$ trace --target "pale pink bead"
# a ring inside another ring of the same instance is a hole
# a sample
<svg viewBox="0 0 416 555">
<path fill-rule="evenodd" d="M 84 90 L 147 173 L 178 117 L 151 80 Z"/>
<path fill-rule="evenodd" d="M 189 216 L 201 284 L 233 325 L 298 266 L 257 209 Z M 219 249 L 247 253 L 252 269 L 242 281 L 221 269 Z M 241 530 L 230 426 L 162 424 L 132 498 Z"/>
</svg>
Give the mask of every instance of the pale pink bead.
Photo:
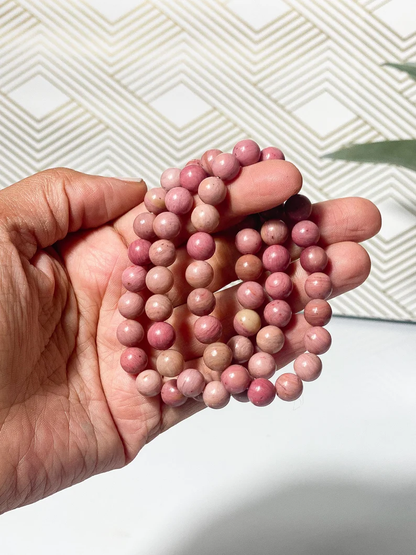
<svg viewBox="0 0 416 555">
<path fill-rule="evenodd" d="M 144 203 L 147 209 L 154 214 L 159 214 L 166 210 L 165 202 L 165 198 L 166 192 L 163 188 L 154 188 L 147 191 L 144 198 Z"/>
<path fill-rule="evenodd" d="M 254 350 L 254 346 L 248 337 L 237 335 L 231 338 L 227 343 L 228 346 L 231 350 L 233 359 L 238 363 L 243 363 L 248 361 L 253 354 Z"/>
<path fill-rule="evenodd" d="M 262 286 L 258 282 L 252 281 L 246 281 L 239 286 L 237 292 L 237 299 L 241 305 L 245 308 L 250 309 L 256 309 L 263 305 L 265 299 L 264 290 Z"/>
<path fill-rule="evenodd" d="M 300 378 L 295 374 L 289 373 L 285 373 L 280 375 L 276 382 L 275 386 L 277 395 L 279 398 L 285 401 L 293 401 L 297 399 L 301 396 L 303 389 L 303 384 Z"/>
<path fill-rule="evenodd" d="M 179 390 L 185 397 L 189 397 L 193 398 L 198 396 L 203 392 L 205 385 L 205 380 L 202 374 L 196 369 L 188 368 L 190 369 L 186 369 L 180 373 L 177 379 L 177 386 Z"/>
<path fill-rule="evenodd" d="M 331 295 L 332 291 L 332 284 L 331 280 L 329 276 L 325 274 L 320 272 L 316 272 L 308 276 L 305 281 L 304 288 L 306 293 L 310 298 L 315 299 L 327 299 Z"/>
<path fill-rule="evenodd" d="M 134 264 L 142 266 L 150 263 L 149 251 L 151 244 L 149 241 L 142 239 L 137 239 L 130 244 L 128 251 L 128 256 L 131 262 Z"/>
<path fill-rule="evenodd" d="M 204 203 L 215 206 L 223 202 L 225 198 L 227 193 L 227 189 L 225 183 L 218 177 L 212 176 L 203 180 L 200 184 L 198 188 L 198 194 L 200 198 Z"/>
<path fill-rule="evenodd" d="M 227 153 L 217 154 L 212 163 L 212 174 L 224 180 L 231 180 L 236 177 L 240 170 L 241 166 L 237 159 L 233 154 Z"/>
<path fill-rule="evenodd" d="M 196 193 L 201 182 L 201 181 L 207 177 L 207 174 L 203 168 L 199 165 L 188 165 L 181 171 L 180 176 L 180 185 L 192 193 Z"/>
<path fill-rule="evenodd" d="M 223 331 L 221 322 L 216 317 L 209 315 L 198 318 L 195 322 L 193 328 L 196 339 L 202 343 L 206 344 L 214 342 L 218 340 L 222 334 L 222 330 Z"/>
<path fill-rule="evenodd" d="M 165 202 L 166 207 L 169 211 L 178 215 L 183 215 L 189 212 L 193 205 L 193 197 L 189 190 L 182 187 L 176 187 L 171 189 L 166 193 Z"/>
<path fill-rule="evenodd" d="M 277 327 L 272 325 L 268 325 L 259 330 L 256 337 L 256 343 L 259 349 L 267 353 L 271 354 L 275 354 L 281 350 L 285 342 L 285 336 L 281 329 Z"/>
<path fill-rule="evenodd" d="M 239 162 L 241 166 L 246 166 L 254 164 L 258 162 L 260 158 L 260 149 L 257 143 L 252 140 L 248 139 L 239 141 L 234 147 L 232 152 Z"/>
<path fill-rule="evenodd" d="M 297 223 L 296 223 L 292 230 L 291 234 L 293 242 L 297 245 L 304 248 L 314 245 L 319 241 L 320 235 L 319 227 L 313 222 L 309 220 L 303 220 Z"/>
<path fill-rule="evenodd" d="M 206 288 L 197 288 L 192 291 L 188 296 L 187 301 L 187 305 L 190 311 L 194 314 L 198 316 L 204 316 L 210 314 L 214 309 L 216 304 L 216 300 L 214 294 Z"/>
<path fill-rule="evenodd" d="M 267 323 L 281 328 L 285 327 L 290 321 L 292 316 L 292 312 L 291 308 L 288 303 L 283 300 L 273 300 L 266 305 L 264 309 L 264 318 Z"/>
<path fill-rule="evenodd" d="M 214 371 L 221 372 L 231 364 L 232 358 L 232 352 L 229 346 L 221 342 L 214 342 L 206 347 L 203 354 L 203 359 L 206 366 L 210 369 Z"/>
<path fill-rule="evenodd" d="M 157 215 L 154 221 L 153 226 L 155 234 L 160 238 L 167 239 L 173 239 L 180 233 L 181 229 L 181 222 L 178 216 L 170 212 L 164 212 L 158 215 Z"/>
<path fill-rule="evenodd" d="M 147 397 L 153 397 L 160 394 L 162 386 L 162 378 L 158 372 L 150 369 L 146 369 L 137 376 L 136 381 L 136 387 L 139 393 Z"/>
<path fill-rule="evenodd" d="M 175 187 L 180 187 L 180 174 L 181 170 L 178 168 L 167 168 L 162 174 L 160 179 L 160 183 L 162 187 L 165 191 L 169 191 L 171 189 Z"/>
<path fill-rule="evenodd" d="M 312 353 L 303 353 L 296 358 L 294 362 L 294 369 L 299 378 L 307 382 L 313 381 L 317 379 L 320 375 L 322 371 L 322 362 L 320 358 L 316 355 Z"/>
<path fill-rule="evenodd" d="M 128 347 L 122 354 L 120 358 L 120 363 L 122 367 L 127 373 L 134 374 L 138 374 L 142 371 L 147 368 L 148 363 L 148 359 L 147 355 L 143 349 L 136 347 Z"/>
<path fill-rule="evenodd" d="M 244 309 L 239 311 L 238 311 L 234 318 L 233 324 L 235 330 L 237 334 L 249 337 L 257 334 L 261 327 L 261 320 L 259 315 L 255 311 L 248 309 Z"/>
<path fill-rule="evenodd" d="M 305 349 L 311 353 L 318 355 L 323 354 L 329 350 L 332 341 L 330 333 L 324 328 L 319 326 L 314 326 L 305 332 L 304 341 Z"/>
<path fill-rule="evenodd" d="M 331 307 L 327 301 L 322 299 L 313 299 L 307 303 L 304 309 L 304 318 L 310 325 L 315 326 L 324 326 L 329 323 L 332 315 L 332 311 Z"/>
<path fill-rule="evenodd" d="M 191 222 L 196 230 L 204 232 L 211 233 L 216 230 L 219 224 L 220 220 L 220 216 L 218 210 L 214 206 L 207 204 L 202 204 L 195 207 L 191 215 Z"/>
<path fill-rule="evenodd" d="M 141 238 L 147 240 L 152 241 L 156 236 L 155 232 L 154 234 L 153 223 L 155 218 L 155 214 L 148 212 L 143 212 L 136 217 L 133 223 L 133 229 L 136 235 Z"/>
<path fill-rule="evenodd" d="M 173 311 L 173 305 L 169 298 L 165 295 L 160 294 L 156 294 L 148 298 L 145 305 L 145 311 L 148 318 L 153 321 L 165 321 L 172 315 Z"/>
<path fill-rule="evenodd" d="M 153 293 L 158 294 L 165 294 L 172 288 L 174 281 L 173 275 L 171 271 L 167 268 L 163 266 L 155 266 L 149 270 L 146 276 L 146 285 L 149 290 Z"/>
<path fill-rule="evenodd" d="M 143 312 L 145 306 L 145 302 L 143 297 L 139 294 L 128 291 L 119 298 L 118 304 L 118 309 L 121 315 L 126 318 L 130 319 L 134 319 L 140 316 Z"/>
<path fill-rule="evenodd" d="M 123 345 L 127 347 L 136 347 L 140 344 L 144 337 L 144 330 L 142 325 L 138 321 L 128 319 L 120 323 L 117 329 L 117 338 L 119 342 Z"/>
<path fill-rule="evenodd" d="M 233 364 L 224 370 L 221 375 L 221 381 L 225 387 L 227 391 L 231 394 L 237 394 L 247 390 L 250 384 L 251 380 L 250 376 L 247 370 L 244 366 L 237 364 Z"/>
<path fill-rule="evenodd" d="M 154 265 L 161 266 L 169 266 L 175 261 L 176 257 L 176 249 L 174 244 L 170 241 L 166 239 L 161 239 L 154 242 L 151 246 L 149 250 L 149 256 L 150 260 Z"/>
<path fill-rule="evenodd" d="M 272 377 L 275 373 L 276 369 L 276 363 L 274 358 L 271 354 L 264 352 L 257 352 L 251 356 L 248 362 L 248 370 L 250 374 L 253 378 L 261 378 L 268 379 Z"/>
<path fill-rule="evenodd" d="M 260 249 L 262 245 L 262 241 L 260 233 L 254 229 L 250 228 L 246 228 L 239 231 L 236 236 L 235 240 L 235 244 L 238 251 L 242 254 L 256 254 Z"/>
<path fill-rule="evenodd" d="M 187 401 L 187 397 L 184 396 L 179 390 L 177 386 L 177 381 L 175 378 L 164 383 L 161 390 L 161 397 L 163 402 L 168 406 L 174 407 L 178 407 L 182 405 Z"/>
<path fill-rule="evenodd" d="M 272 403 L 275 398 L 276 394 L 275 388 L 271 382 L 266 379 L 262 378 L 257 378 L 252 381 L 248 390 L 248 398 L 251 403 L 259 407 L 263 407 L 268 405 Z"/>
<path fill-rule="evenodd" d="M 305 195 L 297 194 L 291 197 L 286 201 L 284 205 L 286 214 L 289 216 L 292 221 L 297 222 L 309 219 L 312 211 L 312 205 L 309 199 Z"/>
<path fill-rule="evenodd" d="M 230 395 L 223 385 L 220 381 L 210 381 L 205 387 L 203 394 L 203 400 L 206 406 L 210 408 L 216 409 L 220 409 L 225 407 L 229 403 Z"/>
<path fill-rule="evenodd" d="M 196 260 L 204 260 L 208 259 L 212 257 L 215 251 L 215 242 L 212 236 L 207 233 L 203 232 L 196 232 L 188 239 L 187 244 L 187 251 L 190 257 Z"/>
<path fill-rule="evenodd" d="M 175 331 L 171 325 L 166 322 L 156 322 L 151 325 L 147 332 L 147 339 L 149 344 L 154 348 L 158 350 L 164 350 L 169 349 L 174 344 L 176 337 Z"/>
<path fill-rule="evenodd" d="M 179 351 L 172 349 L 168 349 L 161 352 L 158 356 L 156 362 L 156 367 L 158 371 L 162 376 L 167 377 L 174 377 L 179 375 L 182 371 L 184 367 L 184 360 L 183 356 Z"/>
<path fill-rule="evenodd" d="M 143 290 L 146 285 L 145 280 L 147 272 L 146 269 L 141 266 L 134 265 L 125 269 L 122 274 L 122 284 L 128 291 L 133 292 L 138 292 Z"/>
<path fill-rule="evenodd" d="M 328 257 L 325 251 L 320 247 L 315 245 L 304 249 L 300 256 L 300 263 L 304 270 L 308 272 L 322 272 L 326 268 L 328 261 Z"/>
<path fill-rule="evenodd" d="M 285 160 L 285 156 L 281 150 L 275 147 L 268 147 L 264 149 L 261 152 L 260 160 L 262 161 L 267 160 Z"/>
<path fill-rule="evenodd" d="M 280 245 L 271 245 L 265 249 L 262 259 L 263 264 L 265 269 L 271 272 L 280 272 L 285 271 L 288 267 L 290 263 L 290 254 L 288 250 L 284 247 Z"/>
<path fill-rule="evenodd" d="M 207 173 L 208 175 L 212 175 L 212 163 L 215 157 L 220 154 L 222 153 L 222 151 L 218 149 L 209 149 L 202 155 L 201 160 L 201 164 L 203 168 Z"/>
<path fill-rule="evenodd" d="M 293 283 L 290 277 L 286 273 L 282 272 L 274 272 L 267 277 L 265 284 L 265 289 L 268 295 L 273 299 L 283 299 L 288 297 L 291 293 L 293 289 Z"/>
<path fill-rule="evenodd" d="M 282 245 L 287 239 L 289 235 L 289 231 L 286 223 L 281 220 L 273 219 L 275 220 L 269 220 L 264 223 L 261 228 L 260 235 L 261 233 L 261 238 L 265 244 L 270 245 L 275 245 L 279 244 Z"/>
<path fill-rule="evenodd" d="M 212 281 L 214 276 L 214 272 L 212 266 L 208 262 L 204 261 L 197 260 L 189 264 L 185 272 L 185 278 L 188 284 L 195 288 L 203 287 L 207 287 Z"/>
</svg>

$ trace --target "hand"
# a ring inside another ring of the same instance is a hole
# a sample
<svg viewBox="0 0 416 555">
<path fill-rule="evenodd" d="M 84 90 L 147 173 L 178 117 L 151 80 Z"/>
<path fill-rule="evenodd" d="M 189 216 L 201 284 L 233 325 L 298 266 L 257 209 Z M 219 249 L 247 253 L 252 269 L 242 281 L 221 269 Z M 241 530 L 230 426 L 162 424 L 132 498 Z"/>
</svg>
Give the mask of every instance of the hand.
<svg viewBox="0 0 416 555">
<path fill-rule="evenodd" d="M 122 348 L 114 335 L 122 318 L 117 311 L 117 302 L 122 293 L 121 273 L 128 265 L 127 246 L 135 237 L 131 226 L 135 217 L 142 210 L 146 184 L 86 175 L 63 169 L 40 172 L 0 192 L 0 244 L 1 254 L 0 333 L 0 512 L 33 502 L 98 473 L 120 467 L 131 461 L 149 440 L 201 408 L 201 403 L 191 400 L 177 409 L 162 406 L 157 398 L 143 398 L 136 390 L 134 377 L 124 372 L 118 363 Z M 300 189 L 301 177 L 296 168 L 288 162 L 270 161 L 246 168 L 229 187 L 229 196 L 221 213 L 221 231 L 216 235 L 217 249 L 213 263 L 216 277 L 211 289 L 217 290 L 233 279 L 233 262 L 236 258 L 232 226 L 247 216 L 280 204 Z M 370 260 L 364 249 L 355 243 L 373 236 L 380 228 L 380 216 L 374 205 L 363 199 L 353 198 L 323 202 L 314 206 L 313 218 L 320 226 L 322 239 L 331 261 L 330 273 L 335 296 L 354 288 L 365 280 L 370 270 Z M 190 339 L 190 318 L 186 306 L 187 285 L 183 278 L 187 260 L 185 249 L 181 248 L 174 266 L 175 285 L 170 294 L 176 307 L 172 321 L 177 331 L 177 344 L 186 360 L 199 359 L 202 353 L 201 345 Z M 285 347 L 276 356 L 278 366 L 284 366 L 300 352 L 304 328 L 309 327 L 299 314 L 289 326 Z M 295 261 L 292 266 L 295 288 L 291 300 L 294 311 L 300 311 L 306 300 L 301 288 L 306 275 Z M 231 334 L 229 313 L 235 302 L 234 289 L 219 293 L 218 314 L 224 321 L 226 333 Z"/>
</svg>

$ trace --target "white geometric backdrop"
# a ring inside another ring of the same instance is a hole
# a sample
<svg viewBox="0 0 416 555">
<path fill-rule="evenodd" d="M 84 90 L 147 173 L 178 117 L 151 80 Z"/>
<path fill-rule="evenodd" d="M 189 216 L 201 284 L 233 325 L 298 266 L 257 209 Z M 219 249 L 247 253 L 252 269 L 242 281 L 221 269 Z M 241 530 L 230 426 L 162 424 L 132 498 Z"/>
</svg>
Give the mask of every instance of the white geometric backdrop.
<svg viewBox="0 0 416 555">
<path fill-rule="evenodd" d="M 46 167 L 67 166 L 85 172 L 104 175 L 143 177 L 149 185 L 158 185 L 158 177 L 165 167 L 180 165 L 214 146 L 228 151 L 242 137 L 252 137 L 263 146 L 278 145 L 304 174 L 305 191 L 314 201 L 350 195 L 367 196 L 379 206 L 385 221 L 381 234 L 366 244 L 373 261 L 373 272 L 364 286 L 332 302 L 335 314 L 416 321 L 416 174 L 390 166 L 361 165 L 320 159 L 321 155 L 350 143 L 414 137 L 416 128 L 416 83 L 400 72 L 380 66 L 385 62 L 416 61 L 416 3 L 412 0 L 82 0 L 0 0 L 0 186 L 5 186 Z"/>
</svg>

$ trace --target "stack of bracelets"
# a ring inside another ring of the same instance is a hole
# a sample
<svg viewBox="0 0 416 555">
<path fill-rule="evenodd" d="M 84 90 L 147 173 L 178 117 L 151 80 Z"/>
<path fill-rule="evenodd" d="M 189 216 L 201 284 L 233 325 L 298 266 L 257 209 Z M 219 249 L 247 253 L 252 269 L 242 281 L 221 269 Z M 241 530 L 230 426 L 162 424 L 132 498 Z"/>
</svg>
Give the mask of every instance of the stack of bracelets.
<svg viewBox="0 0 416 555">
<path fill-rule="evenodd" d="M 133 226 L 138 239 L 130 243 L 128 255 L 132 265 L 123 272 L 122 283 L 127 290 L 118 303 L 120 314 L 127 319 L 118 326 L 117 338 L 126 348 L 121 356 L 120 365 L 127 372 L 136 376 L 138 393 L 148 397 L 160 396 L 163 403 L 178 408 L 191 397 L 212 408 L 221 408 L 227 405 L 231 396 L 240 401 L 249 401 L 257 406 L 268 406 L 276 396 L 285 401 L 293 401 L 301 396 L 304 381 L 312 381 L 319 377 L 323 365 L 318 355 L 325 353 L 331 345 L 331 337 L 325 327 L 333 314 L 327 300 L 332 291 L 331 279 L 324 272 L 328 263 L 327 253 L 318 244 L 320 237 L 319 227 L 310 220 L 312 205 L 308 198 L 300 194 L 294 195 L 282 205 L 258 215 L 258 226 L 242 228 L 235 236 L 235 245 L 240 255 L 235 265 L 236 280 L 242 280 L 236 294 L 241 309 L 235 314 L 233 322 L 235 333 L 226 343 L 221 341 L 223 330 L 221 321 L 212 314 L 216 305 L 216 296 L 207 288 L 213 281 L 214 271 L 209 261 L 217 248 L 213 236 L 221 220 L 217 207 L 227 198 L 227 183 L 236 178 L 241 168 L 265 160 L 286 159 L 278 148 L 270 147 L 261 150 L 253 140 L 243 140 L 236 144 L 231 155 L 216 149 L 208 150 L 200 159 L 191 161 L 182 169 L 169 167 L 161 176 L 161 187 L 148 190 L 144 200 L 147 210 L 136 217 Z M 208 382 L 201 371 L 186 364 L 183 355 L 173 348 L 176 338 L 175 329 L 167 320 L 173 315 L 173 305 L 167 294 L 174 285 L 174 276 L 169 268 L 176 260 L 175 240 L 190 215 L 193 232 L 187 241 L 186 250 L 192 260 L 186 268 L 185 280 L 193 289 L 187 297 L 188 310 L 196 317 L 193 327 L 195 338 L 204 345 L 203 362 L 218 378 Z M 310 299 L 304 309 L 304 319 L 311 325 L 304 335 L 304 352 L 294 360 L 294 373 L 288 372 L 279 376 L 274 385 L 270 380 L 276 372 L 275 356 L 283 347 L 285 340 L 284 330 L 292 318 L 292 308 L 286 300 L 291 294 L 293 285 L 287 271 L 291 262 L 290 249 L 297 245 L 301 267 L 309 274 L 304 284 L 305 293 Z M 148 352 L 152 348 L 158 351 L 154 370 L 149 367 Z M 149 321 L 146 331 L 139 321 L 143 311 Z M 196 204 L 193 195 L 198 195 L 200 202 Z"/>
</svg>

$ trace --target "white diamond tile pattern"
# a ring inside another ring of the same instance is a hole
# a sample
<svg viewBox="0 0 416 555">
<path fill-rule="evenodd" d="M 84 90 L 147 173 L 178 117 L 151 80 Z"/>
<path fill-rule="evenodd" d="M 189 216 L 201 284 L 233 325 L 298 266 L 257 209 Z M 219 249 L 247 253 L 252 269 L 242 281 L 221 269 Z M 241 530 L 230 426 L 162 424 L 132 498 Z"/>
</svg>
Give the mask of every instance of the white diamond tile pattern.
<svg viewBox="0 0 416 555">
<path fill-rule="evenodd" d="M 322 159 L 323 154 L 351 143 L 414 137 L 416 126 L 416 83 L 398 71 L 382 67 L 382 63 L 416 61 L 416 9 L 413 0 L 177 0 L 44 0 L 0 0 L 0 84 L 1 144 L 7 144 L 7 149 L 0 149 L 1 187 L 47 167 L 66 166 L 94 174 L 142 176 L 151 185 L 157 185 L 161 171 L 170 166 L 183 164 L 212 146 L 228 151 L 239 138 L 254 137 L 262 146 L 277 145 L 303 171 L 306 194 L 316 201 L 345 196 L 363 196 L 375 201 L 384 215 L 385 227 L 380 235 L 365 243 L 373 262 L 371 275 L 363 287 L 331 301 L 335 314 L 416 321 L 416 286 L 414 261 L 416 257 L 416 173 L 392 166 L 361 165 Z"/>
</svg>

